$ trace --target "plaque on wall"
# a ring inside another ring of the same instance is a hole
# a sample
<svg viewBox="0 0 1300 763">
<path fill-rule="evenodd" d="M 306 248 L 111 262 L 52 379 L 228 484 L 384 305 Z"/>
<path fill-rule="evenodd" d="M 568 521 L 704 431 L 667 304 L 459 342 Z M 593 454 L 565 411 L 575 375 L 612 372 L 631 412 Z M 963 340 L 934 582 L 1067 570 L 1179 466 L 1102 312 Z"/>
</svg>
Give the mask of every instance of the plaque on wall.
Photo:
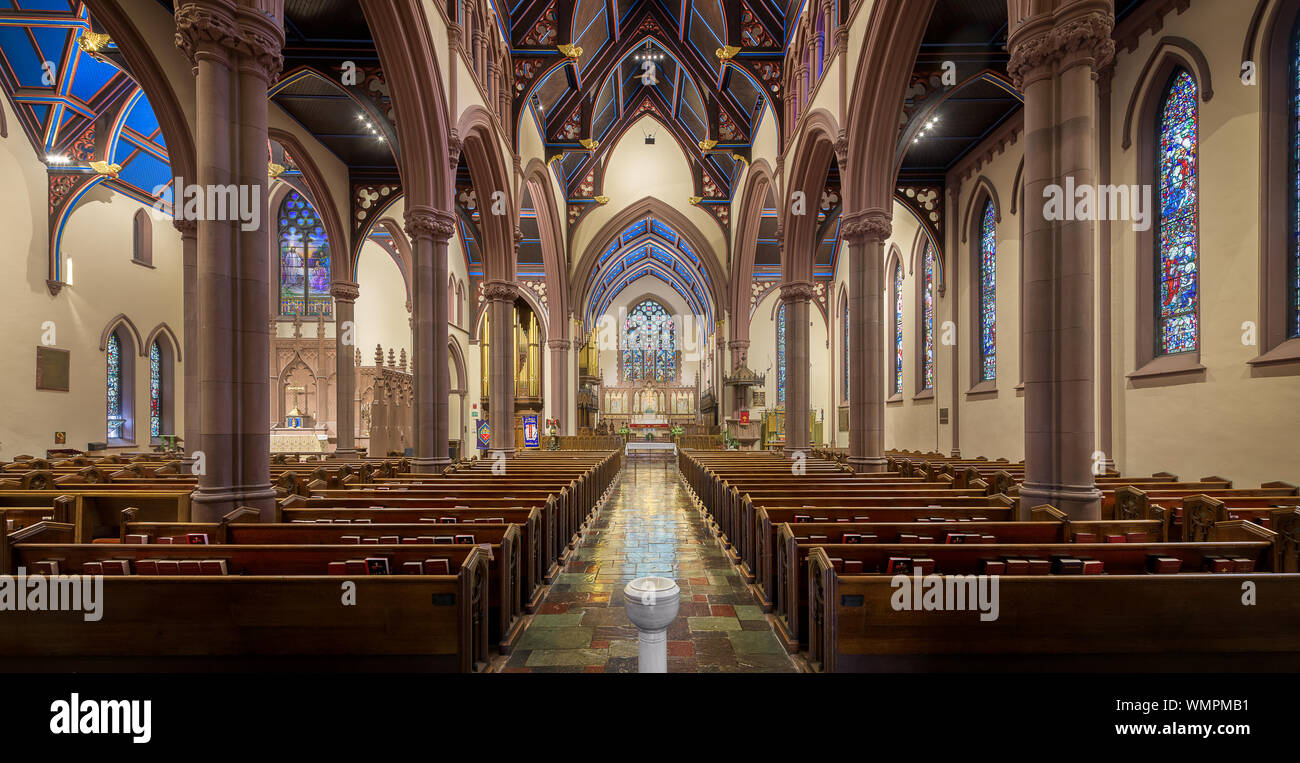
<svg viewBox="0 0 1300 763">
<path fill-rule="evenodd" d="M 36 351 L 36 389 L 41 390 L 69 391 L 70 369 L 70 351 L 66 350 L 42 346 L 37 346 Z"/>
<path fill-rule="evenodd" d="M 751 392 L 752 400 L 752 405 L 755 407 L 765 407 L 765 391 L 758 390 L 754 390 Z"/>
</svg>

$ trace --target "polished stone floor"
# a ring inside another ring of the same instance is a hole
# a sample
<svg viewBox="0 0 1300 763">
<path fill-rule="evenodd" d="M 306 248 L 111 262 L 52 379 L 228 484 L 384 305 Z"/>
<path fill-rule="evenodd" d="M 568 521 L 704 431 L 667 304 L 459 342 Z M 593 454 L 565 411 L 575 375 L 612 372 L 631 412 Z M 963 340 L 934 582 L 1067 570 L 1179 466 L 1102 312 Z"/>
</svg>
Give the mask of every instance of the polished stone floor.
<svg viewBox="0 0 1300 763">
<path fill-rule="evenodd" d="M 765 615 L 696 512 L 672 458 L 655 456 L 639 456 L 630 459 L 604 506 L 523 634 L 516 649 L 496 667 L 502 672 L 638 672 L 637 632 L 626 617 L 622 593 L 627 581 L 653 574 L 675 579 L 682 592 L 679 614 L 668 630 L 669 673 L 795 672 L 797 668 L 779 643 Z"/>
</svg>

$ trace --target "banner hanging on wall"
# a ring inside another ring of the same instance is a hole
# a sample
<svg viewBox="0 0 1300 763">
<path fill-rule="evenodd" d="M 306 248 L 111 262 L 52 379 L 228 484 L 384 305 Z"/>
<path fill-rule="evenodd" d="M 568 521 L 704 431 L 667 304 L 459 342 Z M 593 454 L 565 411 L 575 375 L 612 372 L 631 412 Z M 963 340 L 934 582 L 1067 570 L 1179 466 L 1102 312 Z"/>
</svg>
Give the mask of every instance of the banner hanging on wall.
<svg viewBox="0 0 1300 763">
<path fill-rule="evenodd" d="M 490 448 L 491 442 L 491 427 L 489 421 L 480 418 L 477 422 L 477 445 L 478 449 L 485 450 Z"/>
<path fill-rule="evenodd" d="M 524 429 L 524 441 L 525 447 L 535 448 L 539 446 L 539 436 L 538 417 L 535 415 L 525 415 L 522 417 Z"/>
</svg>

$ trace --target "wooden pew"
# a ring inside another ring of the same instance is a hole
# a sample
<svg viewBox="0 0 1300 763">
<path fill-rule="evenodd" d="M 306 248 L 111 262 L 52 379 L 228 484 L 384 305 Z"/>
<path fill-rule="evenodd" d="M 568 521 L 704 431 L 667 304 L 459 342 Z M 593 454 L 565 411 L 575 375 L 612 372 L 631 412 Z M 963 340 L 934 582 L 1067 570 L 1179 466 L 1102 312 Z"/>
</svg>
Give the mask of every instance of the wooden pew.
<svg viewBox="0 0 1300 763">
<path fill-rule="evenodd" d="M 1114 672 L 1258 670 L 1300 670 L 1300 574 L 1211 574 L 1000 577 L 998 620 L 981 621 L 975 611 L 893 610 L 891 600 L 895 591 L 889 576 L 837 574 L 824 547 L 809 552 L 809 658 L 815 669 L 825 672 L 964 671 L 1093 671 Z M 1242 606 L 1243 582 L 1255 585 L 1256 605 Z"/>
<path fill-rule="evenodd" d="M 153 556 L 218 558 L 227 556 L 248 575 L 159 577 L 135 575 L 102 577 L 102 620 L 86 623 L 84 612 L 10 612 L 0 633 L 0 667 L 28 670 L 35 659 L 44 671 L 91 670 L 262 669 L 361 670 L 481 672 L 489 665 L 489 562 L 487 552 L 477 546 L 437 547 L 438 556 L 450 558 L 451 575 L 362 576 L 348 579 L 355 587 L 355 605 L 342 605 L 339 577 L 308 572 L 357 547 L 223 547 L 218 555 L 216 547 L 138 546 Z M 105 551 L 103 546 L 18 543 L 14 547 L 23 562 L 59 556 L 75 565 Z M 399 554 L 419 555 L 412 546 Z M 107 547 L 120 553 L 130 547 Z"/>
</svg>

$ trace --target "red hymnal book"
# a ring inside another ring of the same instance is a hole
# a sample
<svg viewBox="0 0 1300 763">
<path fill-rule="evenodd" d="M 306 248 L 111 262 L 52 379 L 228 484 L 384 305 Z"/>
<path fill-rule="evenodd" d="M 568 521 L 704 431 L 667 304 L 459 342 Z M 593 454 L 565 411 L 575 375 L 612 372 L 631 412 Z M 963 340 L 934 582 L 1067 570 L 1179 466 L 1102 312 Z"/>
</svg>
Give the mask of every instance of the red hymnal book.
<svg viewBox="0 0 1300 763">
<path fill-rule="evenodd" d="M 456 517 L 444 516 L 439 519 L 440 523 L 448 524 L 452 524 L 457 523 L 458 519 Z"/>
<path fill-rule="evenodd" d="M 113 560 L 102 560 L 103 575 L 130 575 L 130 569 L 128 560 L 115 559 Z"/>
<path fill-rule="evenodd" d="M 1228 573 L 1234 571 L 1234 563 L 1230 558 L 1220 557 L 1208 557 L 1204 559 L 1204 567 L 1206 571 L 1214 573 Z"/>
<path fill-rule="evenodd" d="M 129 544 L 149 544 L 149 536 L 146 534 L 129 534 L 125 536 L 124 543 Z"/>
<path fill-rule="evenodd" d="M 184 575 L 198 575 L 202 574 L 202 570 L 200 560 L 187 560 L 179 560 L 179 574 Z"/>
<path fill-rule="evenodd" d="M 1095 574 L 1103 574 L 1104 570 L 1104 563 L 1100 560 L 1095 560 L 1087 559 L 1083 561 L 1083 566 L 1082 573 L 1086 575 Z"/>
<path fill-rule="evenodd" d="M 911 557 L 902 557 L 890 556 L 886 570 L 886 574 L 910 574 L 913 570 L 913 563 Z"/>
<path fill-rule="evenodd" d="M 209 536 L 205 533 L 187 533 L 186 538 L 188 544 L 209 544 Z"/>
<path fill-rule="evenodd" d="M 917 543 L 930 544 L 934 542 L 934 536 L 922 535 L 917 537 Z"/>
<path fill-rule="evenodd" d="M 390 567 L 388 558 L 378 557 L 371 557 L 364 560 L 367 567 L 368 574 L 373 575 L 386 575 L 390 574 Z"/>
<path fill-rule="evenodd" d="M 83 574 L 88 575 L 103 575 L 103 566 L 101 562 L 95 561 L 88 561 L 83 564 L 82 569 Z"/>
<path fill-rule="evenodd" d="M 403 563 L 402 568 L 402 574 L 415 575 L 420 575 L 424 574 L 422 562 L 417 561 L 408 561 Z"/>
<path fill-rule="evenodd" d="M 913 570 L 915 574 L 920 575 L 930 574 L 935 572 L 937 568 L 935 560 L 930 558 L 915 558 L 913 561 Z"/>
<path fill-rule="evenodd" d="M 361 524 L 371 524 L 373 520 L 366 518 L 354 519 L 354 523 Z"/>
<path fill-rule="evenodd" d="M 860 560 L 845 560 L 843 568 L 845 574 L 862 574 L 863 570 L 863 562 Z"/>
<path fill-rule="evenodd" d="M 475 544 L 475 536 L 471 534 L 456 534 L 453 541 L 457 544 Z"/>
<path fill-rule="evenodd" d="M 158 561 L 151 559 L 144 559 L 136 561 L 136 575 L 158 575 Z"/>
<path fill-rule="evenodd" d="M 1174 574 L 1179 572 L 1181 568 L 1181 559 L 1174 557 L 1164 557 L 1153 554 L 1148 556 L 1148 571 L 1154 574 Z"/>
<path fill-rule="evenodd" d="M 833 557 L 829 559 L 833 568 L 837 573 L 842 573 L 844 570 L 844 560 L 841 558 L 837 558 Z"/>
<path fill-rule="evenodd" d="M 1028 560 L 1017 558 L 1005 558 L 1004 560 L 1007 575 L 1024 575 L 1029 574 L 1029 564 Z"/>
<path fill-rule="evenodd" d="M 161 559 L 157 561 L 157 571 L 159 575 L 180 575 L 180 564 L 178 560 L 167 560 Z"/>
<path fill-rule="evenodd" d="M 168 545 L 175 544 L 175 538 L 170 536 L 162 536 L 157 539 L 156 543 L 160 544 L 164 544 Z"/>
<path fill-rule="evenodd" d="M 795 515 L 794 519 L 796 523 L 806 523 L 811 522 L 811 517 L 807 515 Z"/>
<path fill-rule="evenodd" d="M 344 544 L 360 544 L 361 540 L 360 536 L 349 535 L 349 536 L 340 536 L 340 542 Z"/>
<path fill-rule="evenodd" d="M 432 544 L 436 542 L 434 536 L 418 536 L 416 540 L 421 544 Z"/>
<path fill-rule="evenodd" d="M 347 571 L 345 562 L 339 561 L 334 562 L 329 562 L 327 565 L 327 574 L 332 575 L 344 575 Z"/>
<path fill-rule="evenodd" d="M 345 562 L 346 572 L 351 575 L 364 575 L 368 574 L 368 568 L 365 560 L 346 560 Z"/>
<path fill-rule="evenodd" d="M 1105 537 L 1105 542 L 1110 543 L 1126 543 L 1126 536 L 1118 534 L 1106 534 Z"/>
<path fill-rule="evenodd" d="M 900 534 L 898 542 L 901 544 L 913 544 L 918 542 L 918 536 L 915 534 Z"/>
<path fill-rule="evenodd" d="M 1233 561 L 1234 567 L 1233 571 L 1237 573 L 1248 573 L 1254 571 L 1255 561 L 1254 559 L 1246 558 L 1234 558 Z"/>
<path fill-rule="evenodd" d="M 487 523 L 503 523 L 506 521 L 500 517 L 495 517 L 493 518 L 488 518 L 481 521 Z"/>
<path fill-rule="evenodd" d="M 945 538 L 945 543 L 950 544 L 965 544 L 968 540 L 968 535 L 964 533 L 948 533 Z"/>
<path fill-rule="evenodd" d="M 1075 533 L 1074 538 L 1074 543 L 1095 543 L 1099 541 L 1096 533 L 1081 533 Z"/>
<path fill-rule="evenodd" d="M 446 575 L 450 574 L 449 559 L 426 559 L 423 566 L 425 575 Z"/>
<path fill-rule="evenodd" d="M 454 537 L 449 535 L 443 536 L 434 536 L 434 543 L 439 544 L 450 544 L 454 543 Z"/>
<path fill-rule="evenodd" d="M 861 542 L 861 535 L 857 533 L 844 533 L 842 537 L 842 542 L 846 544 L 857 544 Z"/>
<path fill-rule="evenodd" d="M 1005 573 L 1006 569 L 1006 563 L 1000 560 L 983 559 L 980 563 L 980 568 L 981 574 L 990 575 L 1000 575 Z"/>
<path fill-rule="evenodd" d="M 437 523 L 439 520 L 436 518 L 432 518 L 423 517 L 419 518 L 419 522 Z"/>
<path fill-rule="evenodd" d="M 227 575 L 227 569 L 226 561 L 222 559 L 215 560 L 200 560 L 201 574 L 208 575 Z"/>
<path fill-rule="evenodd" d="M 1045 559 L 1028 559 L 1029 569 L 1027 574 L 1034 575 L 1045 575 L 1050 573 L 1051 567 L 1050 561 Z"/>
<path fill-rule="evenodd" d="M 828 541 L 828 536 L 822 535 L 809 535 L 806 540 L 810 543 L 817 543 L 824 542 Z"/>
<path fill-rule="evenodd" d="M 1148 534 L 1144 531 L 1136 531 L 1132 532 L 1126 533 L 1127 542 L 1134 543 L 1143 543 L 1148 541 Z"/>
<path fill-rule="evenodd" d="M 835 521 L 838 523 L 847 523 L 851 521 L 850 519 L 846 518 L 837 518 Z"/>
<path fill-rule="evenodd" d="M 403 537 L 399 540 L 401 544 L 416 544 L 420 543 L 419 537 Z"/>
<path fill-rule="evenodd" d="M 35 567 L 36 573 L 50 576 L 59 575 L 59 562 L 56 560 L 44 560 L 36 563 Z"/>
<path fill-rule="evenodd" d="M 380 540 L 381 544 L 397 544 L 400 542 L 398 536 L 381 536 Z"/>
</svg>

